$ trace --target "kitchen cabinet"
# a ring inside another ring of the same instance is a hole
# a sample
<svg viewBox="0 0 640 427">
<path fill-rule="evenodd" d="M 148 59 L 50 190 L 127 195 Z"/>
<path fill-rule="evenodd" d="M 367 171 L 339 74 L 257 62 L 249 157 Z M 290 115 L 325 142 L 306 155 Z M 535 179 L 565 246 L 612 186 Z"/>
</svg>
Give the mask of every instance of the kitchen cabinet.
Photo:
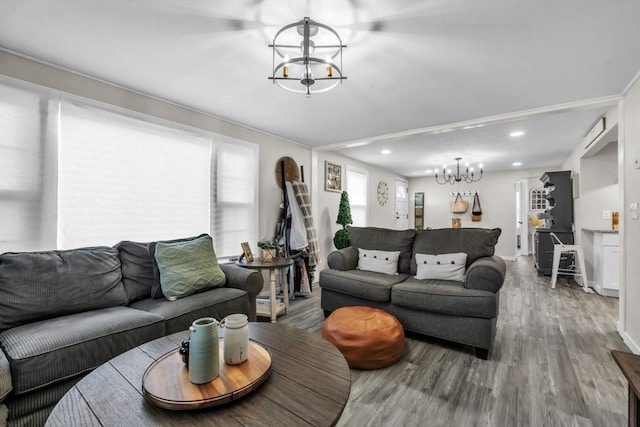
<svg viewBox="0 0 640 427">
<path fill-rule="evenodd" d="M 607 296 L 618 297 L 619 289 L 620 269 L 619 246 L 619 236 L 617 231 L 607 230 L 588 230 L 593 232 L 594 274 L 594 288 L 599 294 Z"/>
<path fill-rule="evenodd" d="M 540 179 L 543 183 L 547 192 L 546 196 L 549 206 L 544 213 L 539 214 L 537 218 L 545 220 L 545 227 L 536 229 L 535 242 L 535 263 L 538 275 L 551 275 L 554 248 L 550 233 L 553 232 L 564 244 L 573 244 L 574 240 L 572 228 L 573 222 L 573 204 L 571 171 L 558 171 L 556 172 L 545 172 Z M 561 265 L 561 268 L 569 267 Z"/>
</svg>

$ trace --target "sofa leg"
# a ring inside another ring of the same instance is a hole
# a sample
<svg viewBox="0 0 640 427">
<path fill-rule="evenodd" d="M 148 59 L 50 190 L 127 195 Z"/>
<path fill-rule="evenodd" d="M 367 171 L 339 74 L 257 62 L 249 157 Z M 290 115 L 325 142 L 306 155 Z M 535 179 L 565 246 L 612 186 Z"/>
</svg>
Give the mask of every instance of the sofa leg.
<svg viewBox="0 0 640 427">
<path fill-rule="evenodd" d="M 485 360 L 487 360 L 488 359 L 489 351 L 490 350 L 482 348 L 476 347 L 475 348 L 475 356 L 480 359 Z"/>
<path fill-rule="evenodd" d="M 323 310 L 324 314 L 324 318 L 326 319 L 332 312 L 328 310 Z"/>
</svg>

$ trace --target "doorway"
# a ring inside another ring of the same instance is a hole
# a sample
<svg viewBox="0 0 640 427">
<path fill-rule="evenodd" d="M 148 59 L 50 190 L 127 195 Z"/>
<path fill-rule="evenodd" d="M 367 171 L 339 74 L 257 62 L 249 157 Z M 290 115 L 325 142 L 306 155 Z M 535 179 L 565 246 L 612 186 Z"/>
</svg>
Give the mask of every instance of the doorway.
<svg viewBox="0 0 640 427">
<path fill-rule="evenodd" d="M 528 183 L 527 179 L 520 179 L 515 184 L 515 201 L 516 205 L 515 232 L 516 237 L 515 242 L 516 247 L 514 252 L 516 257 L 525 255 L 529 255 L 529 229 L 527 217 L 528 213 Z"/>
<path fill-rule="evenodd" d="M 395 228 L 398 230 L 405 230 L 409 228 L 408 209 L 408 182 L 400 179 L 395 179 Z"/>
</svg>

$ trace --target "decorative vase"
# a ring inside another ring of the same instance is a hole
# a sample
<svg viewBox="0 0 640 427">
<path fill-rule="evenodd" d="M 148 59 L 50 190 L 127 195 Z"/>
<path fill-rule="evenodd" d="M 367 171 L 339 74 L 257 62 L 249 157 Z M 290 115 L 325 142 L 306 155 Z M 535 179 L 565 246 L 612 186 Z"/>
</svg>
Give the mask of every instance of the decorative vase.
<svg viewBox="0 0 640 427">
<path fill-rule="evenodd" d="M 202 384 L 210 382 L 219 375 L 219 349 L 218 324 L 217 320 L 210 317 L 196 319 L 190 327 L 189 350 L 188 362 L 189 380 L 195 384 Z"/>
<path fill-rule="evenodd" d="M 223 354 L 223 359 L 226 364 L 233 365 L 240 364 L 247 360 L 249 344 L 249 336 L 248 317 L 243 314 L 232 314 L 221 320 L 220 327 L 226 329 L 224 337 Z"/>
<path fill-rule="evenodd" d="M 261 248 L 259 251 L 259 256 L 261 261 L 264 262 L 272 262 L 275 255 L 275 249 L 269 248 Z"/>
</svg>

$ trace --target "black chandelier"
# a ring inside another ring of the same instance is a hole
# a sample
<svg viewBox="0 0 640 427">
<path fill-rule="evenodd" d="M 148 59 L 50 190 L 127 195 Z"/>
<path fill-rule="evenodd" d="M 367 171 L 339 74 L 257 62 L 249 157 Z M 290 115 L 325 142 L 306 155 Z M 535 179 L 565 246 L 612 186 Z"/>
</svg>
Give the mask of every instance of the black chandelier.
<svg viewBox="0 0 640 427">
<path fill-rule="evenodd" d="M 342 73 L 342 49 L 346 47 L 337 32 L 330 27 L 312 20 L 307 16 L 301 20 L 282 27 L 276 34 L 272 44 L 268 44 L 273 50 L 272 76 L 268 77 L 274 84 L 288 91 L 308 95 L 326 92 L 334 88 L 346 78 Z"/>
<path fill-rule="evenodd" d="M 436 182 L 442 185 L 447 184 L 452 184 L 463 181 L 467 183 L 477 182 L 482 178 L 483 172 L 482 165 L 479 165 L 480 170 L 480 174 L 475 177 L 473 168 L 469 168 L 469 164 L 466 164 L 465 169 L 465 173 L 461 174 L 460 171 L 460 163 L 461 157 L 455 158 L 457 164 L 456 167 L 456 174 L 454 175 L 451 174 L 451 169 L 447 170 L 446 165 L 442 168 L 442 176 L 440 177 L 436 170 L 435 176 Z"/>
</svg>

